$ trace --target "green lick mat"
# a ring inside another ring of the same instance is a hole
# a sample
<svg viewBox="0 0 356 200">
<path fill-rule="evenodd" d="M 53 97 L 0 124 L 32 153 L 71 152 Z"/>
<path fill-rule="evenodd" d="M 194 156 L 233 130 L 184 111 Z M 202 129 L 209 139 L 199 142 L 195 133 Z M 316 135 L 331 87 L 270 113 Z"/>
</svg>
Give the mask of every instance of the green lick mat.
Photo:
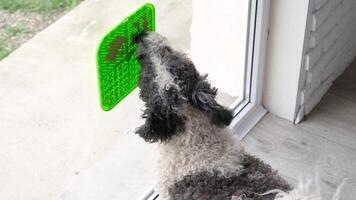
<svg viewBox="0 0 356 200">
<path fill-rule="evenodd" d="M 155 31 L 155 9 L 153 5 L 149 3 L 147 3 L 125 19 L 104 37 L 99 46 L 97 53 L 97 62 L 99 86 L 99 91 L 101 106 L 103 110 L 108 111 L 114 107 L 132 91 L 137 88 L 140 70 L 140 66 L 135 54 L 138 46 L 133 40 L 135 36 L 144 31 Z"/>
</svg>

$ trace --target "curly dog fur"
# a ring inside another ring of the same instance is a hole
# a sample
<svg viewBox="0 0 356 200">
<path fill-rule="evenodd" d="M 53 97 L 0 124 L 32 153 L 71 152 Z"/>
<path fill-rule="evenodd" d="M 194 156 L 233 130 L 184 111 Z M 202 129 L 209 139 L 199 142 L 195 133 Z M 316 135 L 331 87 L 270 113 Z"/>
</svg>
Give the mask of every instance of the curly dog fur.
<svg viewBox="0 0 356 200">
<path fill-rule="evenodd" d="M 138 45 L 137 56 L 141 66 L 139 87 L 140 87 L 140 97 L 145 103 L 146 108 L 143 115 L 145 123 L 135 132 L 147 142 L 159 142 L 158 180 L 156 188 L 163 200 L 205 199 L 228 200 L 232 199 L 245 200 L 271 200 L 275 199 L 308 200 L 317 200 L 319 195 L 311 194 L 304 194 L 300 191 L 292 190 L 291 186 L 283 179 L 267 164 L 245 152 L 239 140 L 234 137 L 227 127 L 233 118 L 232 112 L 218 103 L 215 99 L 217 91 L 208 81 L 206 75 L 199 74 L 193 63 L 186 55 L 175 50 L 169 45 L 166 39 L 157 33 L 146 32 L 136 37 Z M 292 198 L 291 193 L 299 194 L 298 198 Z"/>
</svg>

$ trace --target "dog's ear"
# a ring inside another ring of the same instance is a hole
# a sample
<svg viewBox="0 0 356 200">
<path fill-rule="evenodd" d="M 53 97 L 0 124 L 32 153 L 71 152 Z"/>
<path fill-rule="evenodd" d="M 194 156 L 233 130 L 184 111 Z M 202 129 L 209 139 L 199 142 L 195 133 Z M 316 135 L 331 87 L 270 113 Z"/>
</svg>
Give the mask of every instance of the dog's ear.
<svg viewBox="0 0 356 200">
<path fill-rule="evenodd" d="M 189 97 L 189 102 L 193 105 L 199 108 L 199 109 L 207 112 L 212 123 L 220 127 L 229 125 L 233 119 L 233 115 L 231 111 L 219 104 L 215 99 L 217 93 L 217 89 L 213 87 L 211 87 L 210 83 L 205 79 L 207 79 L 207 75 L 203 76 L 197 82 L 191 93 Z"/>
<path fill-rule="evenodd" d="M 179 115 L 177 105 L 178 107 L 178 92 L 176 88 L 172 87 L 162 91 L 163 95 L 158 92 L 152 96 L 146 104 L 146 109 L 142 116 L 146 120 L 144 124 L 136 130 L 136 134 L 139 134 L 145 141 L 150 142 L 155 142 L 159 141 L 163 142 L 168 140 L 174 135 L 184 131 L 184 116 Z"/>
</svg>

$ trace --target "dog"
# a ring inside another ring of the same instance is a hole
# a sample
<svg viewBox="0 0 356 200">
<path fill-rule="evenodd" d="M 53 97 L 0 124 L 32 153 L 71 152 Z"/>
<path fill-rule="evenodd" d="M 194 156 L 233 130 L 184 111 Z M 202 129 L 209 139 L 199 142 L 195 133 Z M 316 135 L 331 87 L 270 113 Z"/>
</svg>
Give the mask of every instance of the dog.
<svg viewBox="0 0 356 200">
<path fill-rule="evenodd" d="M 239 140 L 234 137 L 228 127 L 233 118 L 233 113 L 216 101 L 217 89 L 211 86 L 206 75 L 201 75 L 187 55 L 176 50 L 170 46 L 166 38 L 155 32 L 145 32 L 135 37 L 138 47 L 136 54 L 141 67 L 139 82 L 140 98 L 145 102 L 145 109 L 142 116 L 145 120 L 144 124 L 137 129 L 136 133 L 147 142 L 152 143 L 157 142 L 159 146 L 158 175 L 156 188 L 161 200 L 278 200 L 319 200 L 320 196 L 316 187 L 312 187 L 312 184 L 295 189 L 274 170 L 270 166 L 259 159 L 245 152 Z"/>
</svg>

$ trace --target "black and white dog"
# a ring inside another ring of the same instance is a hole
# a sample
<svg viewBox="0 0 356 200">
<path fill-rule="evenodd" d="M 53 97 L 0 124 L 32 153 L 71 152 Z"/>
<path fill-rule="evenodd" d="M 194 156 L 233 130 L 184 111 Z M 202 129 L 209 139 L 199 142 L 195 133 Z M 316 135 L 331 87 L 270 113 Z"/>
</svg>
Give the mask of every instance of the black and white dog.
<svg viewBox="0 0 356 200">
<path fill-rule="evenodd" d="M 162 200 L 234 200 L 319 200 L 319 192 L 311 187 L 302 186 L 295 190 L 267 164 L 245 152 L 239 140 L 235 139 L 227 127 L 233 118 L 231 111 L 220 105 L 215 99 L 218 90 L 211 86 L 207 80 L 207 76 L 200 75 L 192 62 L 186 55 L 175 50 L 168 44 L 166 39 L 157 33 L 147 32 L 135 37 L 138 44 L 137 56 L 141 65 L 140 80 L 139 85 L 140 89 L 140 97 L 145 103 L 146 108 L 143 115 L 145 123 L 135 132 L 147 142 L 159 142 L 158 180 L 156 188 Z"/>
</svg>

